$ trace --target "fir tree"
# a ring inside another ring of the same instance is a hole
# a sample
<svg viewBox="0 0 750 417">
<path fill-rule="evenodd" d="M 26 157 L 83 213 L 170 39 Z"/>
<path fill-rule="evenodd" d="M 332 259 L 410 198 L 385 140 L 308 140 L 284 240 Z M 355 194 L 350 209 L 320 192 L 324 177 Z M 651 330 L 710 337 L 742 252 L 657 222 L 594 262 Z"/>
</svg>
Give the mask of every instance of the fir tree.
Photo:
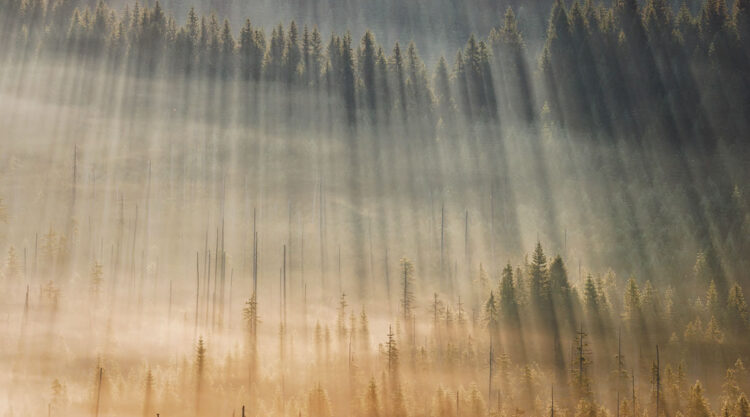
<svg viewBox="0 0 750 417">
<path fill-rule="evenodd" d="M 377 386 L 373 377 L 371 379 L 368 385 L 364 400 L 364 417 L 380 417 L 380 408 L 378 398 Z"/>
<path fill-rule="evenodd" d="M 708 402 L 705 398 L 703 388 L 699 380 L 690 389 L 686 413 L 686 417 L 711 417 L 712 415 Z"/>
<path fill-rule="evenodd" d="M 530 290 L 531 301 L 535 307 L 540 311 L 545 311 L 549 308 L 550 294 L 549 276 L 547 269 L 547 261 L 540 243 L 537 243 L 529 268 Z"/>
<path fill-rule="evenodd" d="M 509 262 L 502 272 L 499 291 L 500 299 L 500 308 L 503 317 L 507 324 L 514 326 L 519 326 L 519 318 L 518 303 L 513 276 L 513 269 Z"/>
<path fill-rule="evenodd" d="M 331 411 L 330 402 L 326 391 L 318 384 L 314 389 L 309 392 L 307 400 L 307 412 L 309 417 L 331 417 Z"/>
<path fill-rule="evenodd" d="M 747 303 L 746 303 L 742 289 L 736 282 L 729 290 L 729 295 L 727 299 L 727 308 L 730 325 L 736 335 L 743 334 L 748 328 L 750 321 L 750 315 Z"/>
<path fill-rule="evenodd" d="M 415 301 L 414 288 L 414 267 L 410 260 L 404 257 L 400 259 L 401 274 L 401 278 L 400 278 L 402 290 L 401 291 L 401 306 L 404 323 L 410 323 L 413 312 L 413 306 Z"/>
</svg>

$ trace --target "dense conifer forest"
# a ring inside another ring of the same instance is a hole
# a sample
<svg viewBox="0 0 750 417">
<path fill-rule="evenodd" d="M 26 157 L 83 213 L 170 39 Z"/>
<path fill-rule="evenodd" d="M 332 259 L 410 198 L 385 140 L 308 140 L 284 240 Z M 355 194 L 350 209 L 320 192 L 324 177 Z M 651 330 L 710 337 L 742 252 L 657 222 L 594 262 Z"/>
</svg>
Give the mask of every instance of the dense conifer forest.
<svg viewBox="0 0 750 417">
<path fill-rule="evenodd" d="M 750 0 L 569 2 L 409 1 L 250 2 L 87 3 L 74 0 L 0 0 L 0 413 L 4 416 L 46 416 L 565 417 L 750 417 L 750 311 L 744 294 L 750 287 Z"/>
<path fill-rule="evenodd" d="M 471 35 L 459 51 L 446 50 L 427 67 L 414 43 L 381 45 L 369 30 L 358 41 L 351 32 L 323 34 L 314 26 L 272 24 L 268 34 L 263 23 L 246 20 L 238 32 L 214 13 L 201 16 L 191 7 L 184 23 L 179 23 L 156 2 L 152 6 L 129 4 L 116 11 L 100 1 L 94 8 L 76 8 L 74 1 L 4 0 L 3 9 L 4 59 L 15 62 L 42 57 L 73 60 L 79 65 L 142 77 L 159 76 L 175 83 L 170 90 L 199 79 L 229 81 L 239 90 L 232 98 L 251 102 L 232 103 L 221 90 L 214 100 L 222 113 L 258 114 L 252 103 L 258 87 L 300 90 L 344 108 L 334 113 L 351 127 L 399 124 L 405 129 L 414 124 L 424 133 L 482 122 L 516 125 L 544 118 L 551 124 L 586 134 L 601 132 L 607 136 L 640 137 L 653 132 L 663 140 L 708 146 L 719 138 L 733 142 L 746 132 L 750 98 L 750 4 L 736 0 L 730 10 L 725 0 L 706 0 L 695 15 L 683 4 L 676 12 L 666 0 L 650 0 L 642 6 L 635 0 L 619 1 L 607 7 L 601 4 L 557 1 L 552 5 L 542 50 L 527 52 L 523 33 L 510 7 L 487 34 Z M 310 109 L 290 107 L 290 116 Z"/>
</svg>

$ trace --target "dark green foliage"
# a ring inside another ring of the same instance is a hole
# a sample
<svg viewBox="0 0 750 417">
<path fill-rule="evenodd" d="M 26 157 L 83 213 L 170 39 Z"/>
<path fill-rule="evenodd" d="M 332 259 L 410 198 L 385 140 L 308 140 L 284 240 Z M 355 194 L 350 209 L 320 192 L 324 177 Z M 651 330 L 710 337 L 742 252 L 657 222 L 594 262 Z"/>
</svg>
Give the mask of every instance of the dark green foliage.
<svg viewBox="0 0 750 417">
<path fill-rule="evenodd" d="M 532 256 L 532 260 L 529 267 L 530 293 L 531 301 L 540 311 L 545 311 L 549 307 L 550 295 L 550 283 L 547 268 L 547 261 L 540 243 L 538 242 Z"/>
<path fill-rule="evenodd" d="M 519 305 L 516 293 L 516 290 L 513 278 L 513 270 L 511 265 L 507 264 L 502 273 L 499 292 L 500 298 L 500 308 L 504 322 L 511 326 L 515 327 L 519 325 Z"/>
<path fill-rule="evenodd" d="M 427 68 L 412 42 L 404 49 L 396 42 L 389 57 L 368 30 L 356 46 L 350 34 L 332 35 L 326 49 L 316 27 L 300 30 L 295 22 L 273 26 L 268 44 L 263 30 L 246 20 L 237 35 L 214 15 L 200 16 L 191 8 L 183 25 L 176 24 L 158 2 L 146 7 L 136 3 L 118 13 L 101 1 L 92 8 L 75 9 L 73 0 L 57 0 L 48 4 L 39 0 L 3 2 L 3 36 L 10 44 L 55 55 L 71 54 L 87 62 L 104 57 L 112 69 L 148 76 L 164 69 L 169 75 L 203 76 L 299 85 L 317 88 L 325 81 L 329 95 L 342 103 L 342 114 L 350 127 L 365 119 L 372 125 L 397 121 L 408 131 L 411 125 L 428 135 L 438 126 L 456 125 L 455 121 L 519 124 L 523 126 L 536 120 L 545 108 L 546 126 L 558 126 L 591 135 L 601 131 L 612 137 L 641 138 L 647 132 L 671 142 L 710 144 L 719 139 L 736 142 L 750 126 L 750 2 L 738 0 L 729 5 L 726 0 L 704 0 L 696 17 L 685 3 L 677 10 L 666 0 L 650 0 L 641 5 L 635 0 L 618 0 L 609 8 L 590 1 L 567 3 L 557 0 L 551 7 L 543 49 L 528 53 L 516 14 L 508 7 L 484 40 L 472 34 L 457 54 L 451 71 L 444 59 L 436 61 L 434 68 Z M 528 54 L 538 56 L 539 73 L 527 65 Z M 732 250 L 741 253 L 747 250 L 730 235 Z M 534 77 L 539 77 L 541 91 L 533 91 Z"/>
</svg>

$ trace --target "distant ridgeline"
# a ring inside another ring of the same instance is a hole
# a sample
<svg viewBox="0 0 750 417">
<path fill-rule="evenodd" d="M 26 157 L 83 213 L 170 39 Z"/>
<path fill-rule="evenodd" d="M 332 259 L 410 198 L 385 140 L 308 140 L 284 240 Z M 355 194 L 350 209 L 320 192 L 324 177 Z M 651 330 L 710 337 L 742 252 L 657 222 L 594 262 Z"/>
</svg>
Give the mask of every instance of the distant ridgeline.
<svg viewBox="0 0 750 417">
<path fill-rule="evenodd" d="M 2 0 L 1 31 L 4 60 L 20 63 L 35 56 L 63 57 L 79 65 L 143 77 L 154 75 L 173 83 L 212 79 L 242 84 L 233 90 L 248 101 L 261 90 L 295 101 L 295 94 L 313 94 L 333 101 L 347 127 L 402 125 L 432 134 L 483 122 L 487 125 L 533 124 L 537 121 L 573 132 L 619 137 L 659 136 L 668 141 L 705 143 L 717 139 L 746 142 L 750 118 L 750 0 L 736 0 L 730 9 L 725 0 L 707 0 L 696 17 L 683 5 L 676 14 L 666 0 L 650 0 L 642 7 L 634 0 L 619 0 L 610 7 L 577 2 L 569 6 L 558 0 L 551 9 L 546 42 L 541 51 L 528 51 L 511 8 L 484 40 L 472 35 L 464 48 L 428 69 L 413 44 L 382 47 L 368 30 L 357 43 L 349 33 L 324 38 L 316 28 L 277 25 L 268 36 L 263 29 L 247 20 L 237 35 L 226 19 L 222 24 L 215 15 L 199 16 L 192 8 L 181 26 L 156 3 L 152 8 L 135 4 L 117 13 L 101 2 L 93 9 L 76 10 L 70 0 Z"/>
</svg>

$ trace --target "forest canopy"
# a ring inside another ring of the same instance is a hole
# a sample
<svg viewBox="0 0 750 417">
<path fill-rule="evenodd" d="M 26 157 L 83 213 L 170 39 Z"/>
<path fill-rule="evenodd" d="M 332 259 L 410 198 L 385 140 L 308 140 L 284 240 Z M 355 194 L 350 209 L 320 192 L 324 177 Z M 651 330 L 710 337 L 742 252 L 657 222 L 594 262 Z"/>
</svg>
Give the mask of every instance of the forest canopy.
<svg viewBox="0 0 750 417">
<path fill-rule="evenodd" d="M 151 7 L 133 3 L 118 11 L 99 1 L 93 9 L 75 7 L 73 1 L 2 0 L 2 20 L 5 60 L 30 60 L 29 54 L 69 59 L 143 77 L 156 75 L 184 82 L 200 78 L 240 81 L 241 96 L 249 97 L 244 110 L 251 109 L 257 85 L 304 89 L 339 101 L 343 108 L 341 116 L 350 125 L 413 124 L 428 132 L 460 123 L 493 122 L 501 125 L 533 122 L 541 118 L 586 136 L 605 131 L 607 136 L 640 137 L 651 135 L 670 142 L 709 145 L 717 139 L 742 140 L 750 113 L 750 10 L 746 0 L 736 0 L 730 9 L 725 0 L 706 0 L 695 15 L 684 4 L 676 11 L 664 0 L 650 0 L 641 6 L 636 0 L 620 0 L 608 6 L 590 1 L 567 4 L 556 0 L 550 10 L 546 38 L 541 50 L 527 51 L 522 30 L 511 7 L 499 18 L 490 33 L 471 35 L 458 53 L 446 49 L 426 66 L 415 43 L 380 45 L 370 30 L 357 39 L 350 33 L 324 35 L 315 27 L 246 21 L 238 31 L 215 14 L 200 15 L 191 7 L 184 22 L 177 22 L 157 1 Z"/>
</svg>

